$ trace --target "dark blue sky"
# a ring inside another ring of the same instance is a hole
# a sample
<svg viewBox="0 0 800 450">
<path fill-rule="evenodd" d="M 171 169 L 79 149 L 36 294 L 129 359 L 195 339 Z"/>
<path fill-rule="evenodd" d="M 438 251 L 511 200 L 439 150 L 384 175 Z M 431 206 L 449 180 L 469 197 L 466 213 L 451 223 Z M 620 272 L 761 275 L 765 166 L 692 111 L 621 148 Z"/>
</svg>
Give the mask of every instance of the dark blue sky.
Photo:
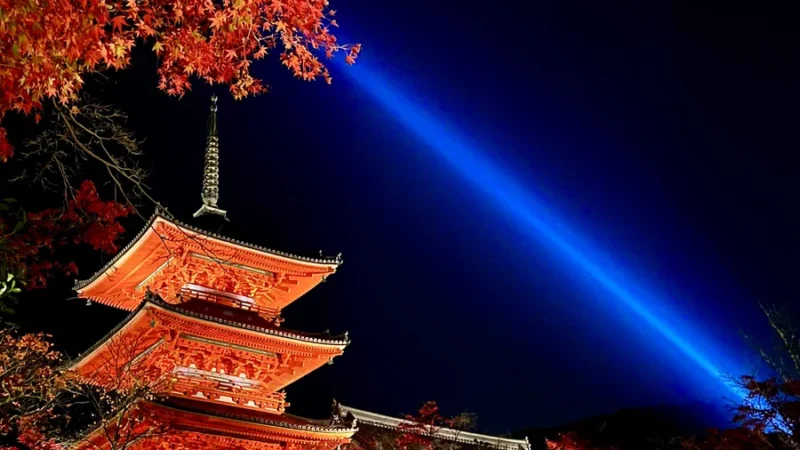
<svg viewBox="0 0 800 450">
<path fill-rule="evenodd" d="M 800 40 L 789 10 L 729 6 L 719 9 L 678 2 L 656 6 L 630 2 L 611 5 L 592 2 L 505 2 L 336 0 L 343 34 L 364 44 L 361 66 L 382 72 L 416 102 L 513 175 L 529 193 L 544 202 L 599 255 L 625 272 L 624 279 L 658 298 L 658 304 L 705 339 L 696 343 L 707 354 L 721 354 L 748 368 L 751 361 L 737 329 L 765 333 L 756 302 L 792 302 L 798 265 L 798 167 L 796 163 Z M 274 88 L 271 94 L 237 103 L 223 94 L 220 104 L 222 180 L 221 202 L 233 220 L 228 233 L 257 244 L 301 254 L 344 252 L 342 271 L 285 311 L 289 329 L 349 331 L 354 343 L 342 357 L 288 389 L 296 414 L 325 415 L 332 396 L 352 406 L 387 413 L 411 412 L 424 400 L 437 399 L 447 412 L 476 411 L 482 428 L 497 432 L 564 422 L 624 407 L 718 399 L 714 382 L 701 383 L 693 364 L 606 293 L 535 238 L 453 170 L 336 64 L 333 86 L 296 81 L 273 59 L 255 66 Z M 138 55 L 140 69 L 115 76 L 103 86 L 104 96 L 126 109 L 148 155 L 155 196 L 185 219 L 198 207 L 209 88 L 200 86 L 180 102 L 156 92 L 152 61 Z M 109 330 L 121 315 L 73 302 L 60 305 L 47 326 L 74 352 Z"/>
</svg>

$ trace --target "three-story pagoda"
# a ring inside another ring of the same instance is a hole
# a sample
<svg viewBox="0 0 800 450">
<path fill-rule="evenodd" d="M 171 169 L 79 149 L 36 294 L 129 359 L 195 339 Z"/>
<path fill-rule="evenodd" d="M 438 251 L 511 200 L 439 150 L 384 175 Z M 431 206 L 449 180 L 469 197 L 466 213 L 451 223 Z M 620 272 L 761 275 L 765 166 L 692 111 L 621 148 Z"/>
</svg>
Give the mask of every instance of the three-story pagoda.
<svg viewBox="0 0 800 450">
<path fill-rule="evenodd" d="M 337 419 L 317 421 L 286 414 L 287 402 L 284 388 L 342 354 L 349 342 L 347 335 L 311 334 L 283 329 L 281 311 L 338 269 L 341 258 L 304 258 L 229 239 L 178 222 L 163 210 L 158 210 L 138 235 L 115 258 L 93 276 L 75 285 L 80 298 L 131 312 L 126 319 L 87 352 L 72 366 L 86 381 L 109 388 L 117 385 L 120 372 L 154 381 L 152 397 L 141 402 L 149 420 L 169 427 L 169 433 L 139 440 L 122 448 L 139 449 L 174 448 L 197 449 L 226 448 L 254 450 L 331 450 L 349 442 L 356 429 L 354 423 Z M 211 106 L 202 195 L 203 205 L 195 215 L 225 216 L 225 211 L 219 208 L 219 160 L 216 121 L 216 97 Z M 116 447 L 107 428 L 99 425 L 73 447 L 107 449 Z"/>
</svg>

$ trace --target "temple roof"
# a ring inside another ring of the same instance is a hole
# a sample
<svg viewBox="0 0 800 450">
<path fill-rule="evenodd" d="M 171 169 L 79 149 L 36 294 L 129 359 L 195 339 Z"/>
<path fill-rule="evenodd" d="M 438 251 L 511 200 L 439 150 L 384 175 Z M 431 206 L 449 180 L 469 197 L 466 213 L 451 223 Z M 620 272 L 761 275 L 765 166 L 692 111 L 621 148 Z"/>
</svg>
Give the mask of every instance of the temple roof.
<svg viewBox="0 0 800 450">
<path fill-rule="evenodd" d="M 527 439 L 515 439 L 499 437 L 441 427 L 436 430 L 433 436 L 438 439 L 457 442 L 484 448 L 488 447 L 500 450 L 530 450 L 531 446 Z M 336 403 L 335 412 L 342 420 L 356 420 L 361 434 L 364 425 L 391 430 L 398 430 L 401 424 L 413 425 L 410 421 L 403 419 L 362 410 Z M 408 429 L 413 432 L 413 428 Z"/>
<path fill-rule="evenodd" d="M 217 404 L 200 403 L 187 399 L 179 398 L 173 399 L 171 398 L 167 401 L 159 402 L 160 406 L 186 412 L 252 423 L 306 431 L 312 431 L 318 433 L 335 433 L 339 434 L 350 432 L 354 434 L 357 430 L 356 424 L 353 420 L 344 422 L 331 419 L 316 420 L 288 414 L 277 415 L 246 410 L 238 410 Z"/>
<path fill-rule="evenodd" d="M 76 364 L 96 350 L 142 313 L 148 305 L 153 305 L 178 314 L 219 324 L 297 341 L 343 348 L 350 344 L 347 332 L 341 335 L 331 335 L 327 333 L 306 333 L 284 329 L 276 326 L 262 323 L 255 325 L 221 317 L 215 314 L 211 315 L 186 309 L 180 305 L 167 303 L 157 295 L 153 294 L 145 296 L 136 309 L 86 351 L 81 354 Z"/>
<path fill-rule="evenodd" d="M 236 308 L 213 305 L 218 310 L 208 314 L 167 303 L 150 292 L 135 311 L 72 363 L 72 368 L 88 383 L 107 386 L 119 382 L 121 373 L 137 370 L 155 379 L 170 373 L 165 385 L 159 383 L 158 392 L 198 398 L 208 402 L 230 402 L 238 408 L 254 408 L 280 414 L 285 406 L 285 394 L 281 390 L 341 355 L 349 342 L 347 336 L 314 335 L 286 330 L 272 324 L 244 322 L 241 316 L 218 314 L 227 311 L 235 314 Z"/>
<path fill-rule="evenodd" d="M 165 443 L 172 448 L 226 448 L 231 447 L 230 439 L 238 439 L 237 444 L 250 443 L 264 443 L 268 445 L 263 448 L 273 448 L 276 441 L 310 444 L 306 448 L 319 448 L 331 450 L 348 442 L 357 429 L 354 422 L 339 422 L 307 419 L 294 416 L 279 416 L 263 417 L 247 411 L 230 412 L 209 408 L 208 404 L 196 404 L 190 400 L 176 399 L 166 397 L 154 401 L 140 400 L 149 412 L 148 419 L 167 426 L 167 433 L 162 436 L 157 435 L 152 438 L 161 441 L 161 449 Z M 76 449 L 89 448 L 102 448 L 107 442 L 107 435 L 102 426 L 94 426 L 67 442 L 68 447 Z M 181 441 L 181 433 L 192 433 L 199 434 L 204 445 L 192 447 Z M 129 448 L 155 448 L 142 441 L 129 444 Z M 257 445 L 250 445 L 246 448 L 262 448 Z"/>
<path fill-rule="evenodd" d="M 133 310 L 138 304 L 145 287 L 164 290 L 171 283 L 172 292 L 182 287 L 183 281 L 176 278 L 176 272 L 185 277 L 188 271 L 191 277 L 209 277 L 216 267 L 237 281 L 243 292 L 232 292 L 252 301 L 259 306 L 279 313 L 281 309 L 314 287 L 335 271 L 342 262 L 341 257 L 308 258 L 265 248 L 204 231 L 175 220 L 162 211 L 157 211 L 133 240 L 108 263 L 90 278 L 76 282 L 75 288 L 79 296 L 122 309 Z M 203 270 L 186 270 L 184 266 L 188 261 Z M 215 288 L 209 280 L 204 287 Z M 171 301 L 166 292 L 158 292 Z"/>
</svg>

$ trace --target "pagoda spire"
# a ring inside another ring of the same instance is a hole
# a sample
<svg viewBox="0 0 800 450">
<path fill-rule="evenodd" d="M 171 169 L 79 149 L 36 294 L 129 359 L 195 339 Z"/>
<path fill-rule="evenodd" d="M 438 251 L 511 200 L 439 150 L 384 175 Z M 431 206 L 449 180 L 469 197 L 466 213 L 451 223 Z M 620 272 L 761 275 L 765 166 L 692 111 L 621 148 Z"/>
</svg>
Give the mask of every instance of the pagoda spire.
<svg viewBox="0 0 800 450">
<path fill-rule="evenodd" d="M 193 217 L 198 217 L 204 215 L 217 215 L 226 218 L 226 211 L 218 207 L 219 193 L 219 140 L 217 132 L 217 96 L 212 94 L 210 112 L 208 122 L 208 134 L 205 155 L 205 162 L 201 197 L 203 203 L 198 211 L 194 213 Z"/>
</svg>

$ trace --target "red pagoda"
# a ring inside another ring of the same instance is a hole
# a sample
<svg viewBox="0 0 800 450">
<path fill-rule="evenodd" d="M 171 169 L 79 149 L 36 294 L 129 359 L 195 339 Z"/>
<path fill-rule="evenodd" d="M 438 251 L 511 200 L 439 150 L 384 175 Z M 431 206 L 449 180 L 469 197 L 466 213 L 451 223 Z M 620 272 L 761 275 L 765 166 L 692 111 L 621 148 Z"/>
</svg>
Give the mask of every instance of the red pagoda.
<svg viewBox="0 0 800 450">
<path fill-rule="evenodd" d="M 92 384 L 114 389 L 121 373 L 152 381 L 152 394 L 138 406 L 147 413 L 141 427 L 158 422 L 170 432 L 126 444 L 123 448 L 137 449 L 164 448 L 208 449 L 217 448 L 287 450 L 331 450 L 348 443 L 356 430 L 352 421 L 331 420 L 315 421 L 286 414 L 285 387 L 342 354 L 349 342 L 347 335 L 311 334 L 282 329 L 281 311 L 336 271 L 341 258 L 304 258 L 221 237 L 181 223 L 159 209 L 130 244 L 93 277 L 77 283 L 76 290 L 81 298 L 131 312 L 129 316 L 74 364 L 75 372 Z M 210 115 L 201 208 L 195 215 L 226 216 L 218 206 L 218 140 L 216 130 L 216 101 L 214 97 Z M 87 433 L 73 448 L 119 449 L 107 427 L 99 426 Z"/>
<path fill-rule="evenodd" d="M 229 449 L 242 450 L 333 450 L 349 444 L 352 450 L 382 450 L 378 436 L 387 433 L 390 438 L 401 430 L 406 421 L 335 404 L 332 417 L 325 420 L 311 420 L 288 414 L 285 387 L 341 355 L 350 342 L 346 334 L 338 336 L 297 332 L 282 328 L 281 311 L 335 272 L 342 258 L 305 258 L 233 240 L 179 222 L 160 208 L 136 237 L 118 255 L 92 277 L 75 285 L 79 298 L 131 312 L 127 317 L 74 363 L 75 372 L 88 383 L 110 392 L 141 382 L 149 387 L 147 397 L 136 400 L 138 415 L 127 419 L 113 411 L 110 419 L 96 421 L 81 437 L 72 441 L 71 448 L 81 450 Z M 219 207 L 219 151 L 216 121 L 216 98 L 212 98 L 206 149 L 201 208 L 193 215 L 226 219 L 226 212 Z M 425 435 L 438 442 L 445 442 L 447 450 L 531 450 L 527 440 L 506 439 L 442 428 Z M 163 432 L 148 433 L 154 427 Z"/>
</svg>

